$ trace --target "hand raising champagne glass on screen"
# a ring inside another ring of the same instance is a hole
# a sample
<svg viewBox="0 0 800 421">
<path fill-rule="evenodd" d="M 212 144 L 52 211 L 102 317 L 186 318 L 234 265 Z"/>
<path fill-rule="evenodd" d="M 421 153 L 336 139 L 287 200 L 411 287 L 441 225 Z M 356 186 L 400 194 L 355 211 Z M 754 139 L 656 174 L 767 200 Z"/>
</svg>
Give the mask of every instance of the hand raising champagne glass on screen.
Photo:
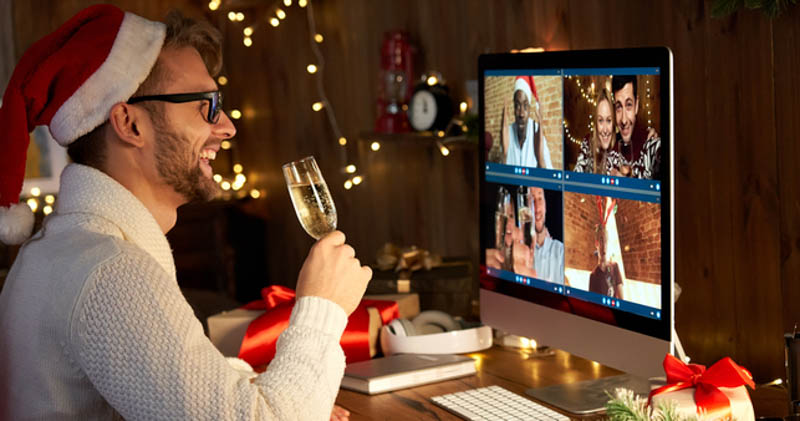
<svg viewBox="0 0 800 421">
<path fill-rule="evenodd" d="M 306 232 L 316 240 L 335 230 L 337 225 L 337 214 L 333 200 L 319 168 L 313 156 L 309 156 L 300 160 L 285 164 L 282 168 L 293 205 L 298 219 Z"/>
</svg>

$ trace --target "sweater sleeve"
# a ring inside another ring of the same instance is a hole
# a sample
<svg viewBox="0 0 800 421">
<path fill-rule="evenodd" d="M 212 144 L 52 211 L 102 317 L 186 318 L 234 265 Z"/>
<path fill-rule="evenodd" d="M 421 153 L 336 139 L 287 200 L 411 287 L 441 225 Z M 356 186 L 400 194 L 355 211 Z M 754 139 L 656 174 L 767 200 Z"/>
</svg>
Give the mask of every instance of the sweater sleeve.
<svg viewBox="0 0 800 421">
<path fill-rule="evenodd" d="M 238 374 L 205 336 L 201 326 L 177 285 L 153 259 L 138 250 L 122 247 L 124 251 L 96 268 L 87 281 L 71 317 L 71 349 L 79 366 L 106 401 L 127 420 L 159 419 L 230 420 L 243 419 L 328 420 L 344 369 L 344 356 L 339 343 L 347 318 L 343 310 L 333 302 L 317 297 L 302 297 L 295 306 L 289 326 L 279 339 L 276 356 L 269 368 L 252 383 Z"/>
</svg>

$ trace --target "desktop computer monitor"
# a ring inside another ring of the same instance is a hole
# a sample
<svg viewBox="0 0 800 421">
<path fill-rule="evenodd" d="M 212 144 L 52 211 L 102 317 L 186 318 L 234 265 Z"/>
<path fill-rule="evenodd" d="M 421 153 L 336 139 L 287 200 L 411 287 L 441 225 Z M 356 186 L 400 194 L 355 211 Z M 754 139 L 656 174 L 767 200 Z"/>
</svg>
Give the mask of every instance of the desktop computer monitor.
<svg viewBox="0 0 800 421">
<path fill-rule="evenodd" d="M 485 324 L 645 378 L 663 375 L 662 360 L 673 348 L 674 221 L 672 55 L 668 48 L 629 49 L 481 55 L 479 59 L 480 189 L 480 317 Z"/>
</svg>

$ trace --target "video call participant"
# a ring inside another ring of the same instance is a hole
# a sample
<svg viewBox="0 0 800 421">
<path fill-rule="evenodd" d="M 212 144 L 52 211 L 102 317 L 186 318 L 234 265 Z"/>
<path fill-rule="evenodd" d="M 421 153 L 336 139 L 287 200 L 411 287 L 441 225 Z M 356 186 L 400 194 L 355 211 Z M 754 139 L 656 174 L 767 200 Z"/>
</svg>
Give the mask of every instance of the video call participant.
<svg viewBox="0 0 800 421">
<path fill-rule="evenodd" d="M 564 247 L 562 241 L 552 238 L 546 226 L 546 201 L 543 188 L 532 187 L 528 190 L 534 204 L 533 245 L 533 253 L 529 246 L 525 244 L 523 231 L 515 225 L 507 224 L 513 238 L 513 273 L 564 285 Z M 486 265 L 500 270 L 506 260 L 497 249 L 486 249 Z"/>
<path fill-rule="evenodd" d="M 596 108 L 594 114 L 594 130 L 582 142 L 579 156 L 573 171 L 584 173 L 594 173 L 608 175 L 619 175 L 618 170 L 622 165 L 621 156 L 615 148 L 617 142 L 615 133 L 616 119 L 613 100 L 607 89 L 603 89 L 596 95 Z"/>
<path fill-rule="evenodd" d="M 546 139 L 540 127 L 541 116 L 535 111 L 538 122 L 531 117 L 531 109 L 539 102 L 532 76 L 519 76 L 515 81 L 514 89 L 512 97 L 513 103 L 514 122 L 506 127 L 506 107 L 504 106 L 501 118 L 501 142 L 506 152 L 505 163 L 509 165 L 552 169 L 553 167 Z"/>
<path fill-rule="evenodd" d="M 596 232 L 596 246 L 598 258 L 598 263 L 594 270 L 591 272 L 589 282 L 589 291 L 624 300 L 623 287 L 623 279 L 618 264 L 607 260 L 607 230 L 605 224 L 598 224 Z"/>
<path fill-rule="evenodd" d="M 619 142 L 616 148 L 625 164 L 620 169 L 620 175 L 646 179 L 658 179 L 660 175 L 660 152 L 661 140 L 654 130 L 649 130 L 638 117 L 639 106 L 637 80 L 636 75 L 619 75 L 612 77 L 612 88 L 614 99 L 616 122 L 619 133 Z"/>
</svg>

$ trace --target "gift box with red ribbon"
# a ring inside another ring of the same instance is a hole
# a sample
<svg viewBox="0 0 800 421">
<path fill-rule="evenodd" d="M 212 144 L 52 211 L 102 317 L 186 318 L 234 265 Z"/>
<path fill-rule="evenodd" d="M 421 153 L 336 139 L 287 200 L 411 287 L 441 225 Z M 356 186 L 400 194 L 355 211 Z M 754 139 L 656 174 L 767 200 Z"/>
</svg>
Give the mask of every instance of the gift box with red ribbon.
<svg viewBox="0 0 800 421">
<path fill-rule="evenodd" d="M 280 286 L 270 286 L 262 290 L 262 299 L 254 301 L 234 310 L 209 317 L 208 322 L 210 340 L 227 356 L 237 356 L 254 366 L 262 366 L 268 364 L 274 356 L 277 339 L 288 326 L 289 320 L 295 301 L 295 290 Z M 377 333 L 382 325 L 398 317 L 410 317 L 419 312 L 419 300 L 415 293 L 404 296 L 395 295 L 371 299 L 365 297 L 354 312 L 349 317 L 347 326 L 340 341 L 348 363 L 369 359 L 376 354 Z"/>
<path fill-rule="evenodd" d="M 686 416 L 694 415 L 703 420 L 732 419 L 739 421 L 754 421 L 754 410 L 745 386 L 754 387 L 753 378 L 749 371 L 738 365 L 731 359 L 726 357 L 709 367 L 697 364 L 686 364 L 668 353 L 663 363 L 666 375 L 666 385 L 652 390 L 649 397 L 652 405 L 671 400 L 677 403 L 677 413 Z"/>
</svg>

